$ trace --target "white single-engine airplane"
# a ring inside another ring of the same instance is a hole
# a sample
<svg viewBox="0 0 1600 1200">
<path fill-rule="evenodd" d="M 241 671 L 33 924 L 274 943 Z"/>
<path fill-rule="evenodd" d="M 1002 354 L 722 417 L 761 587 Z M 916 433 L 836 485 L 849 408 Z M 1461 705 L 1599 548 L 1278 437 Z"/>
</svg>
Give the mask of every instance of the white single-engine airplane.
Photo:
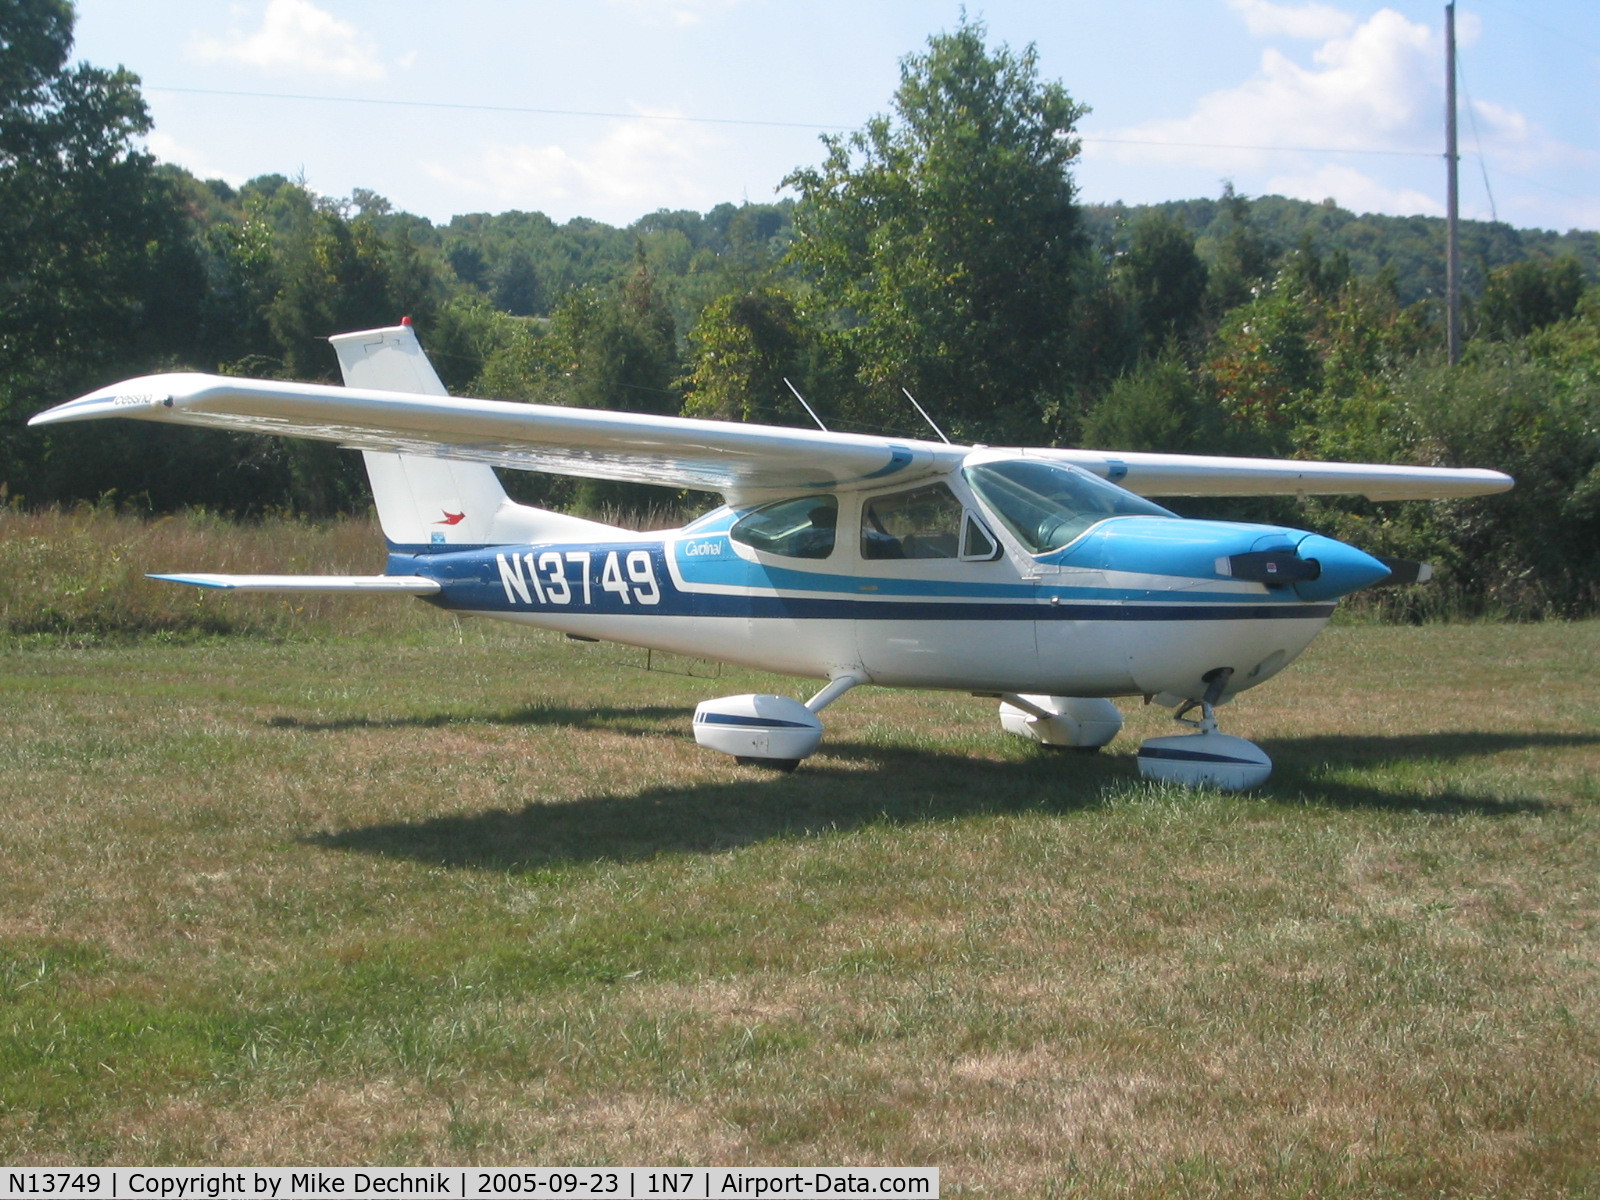
<svg viewBox="0 0 1600 1200">
<path fill-rule="evenodd" d="M 1359 493 L 1375 500 L 1475 496 L 1509 489 L 1513 480 L 1495 471 L 1055 449 L 997 449 L 863 435 L 448 397 L 408 324 L 333 337 L 346 387 L 187 374 L 152 375 L 116 384 L 34 416 L 32 426 L 117 416 L 329 440 L 363 452 L 389 554 L 386 574 L 374 577 L 161 575 L 155 578 L 239 591 L 393 592 L 423 597 L 440 608 L 828 681 L 809 701 L 756 693 L 702 702 L 693 716 L 696 741 L 745 762 L 789 770 L 819 748 L 822 710 L 858 684 L 958 690 L 999 698 L 1002 727 L 1048 746 L 1098 749 L 1118 733 L 1122 716 L 1107 697 L 1139 695 L 1177 709 L 1176 719 L 1196 732 L 1146 740 L 1138 754 L 1148 777 L 1237 789 L 1260 785 L 1272 763 L 1253 743 L 1217 732 L 1213 708 L 1278 673 L 1323 629 L 1339 597 L 1374 584 L 1416 580 L 1419 564 L 1386 563 L 1324 535 L 1274 526 L 1179 518 L 1145 497 Z M 678 530 L 644 534 L 512 502 L 494 472 L 496 466 L 720 492 L 726 504 Z"/>
</svg>

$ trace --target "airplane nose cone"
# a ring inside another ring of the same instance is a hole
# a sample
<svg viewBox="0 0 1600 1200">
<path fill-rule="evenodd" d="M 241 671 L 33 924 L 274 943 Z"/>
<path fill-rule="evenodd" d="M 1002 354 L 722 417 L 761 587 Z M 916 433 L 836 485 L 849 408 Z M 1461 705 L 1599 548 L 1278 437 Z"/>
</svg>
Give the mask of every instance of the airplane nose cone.
<svg viewBox="0 0 1600 1200">
<path fill-rule="evenodd" d="M 1349 545 L 1328 537 L 1312 534 L 1301 540 L 1295 548 L 1300 558 L 1320 564 L 1319 576 L 1313 580 L 1303 580 L 1294 584 L 1296 593 L 1305 601 L 1332 600 L 1389 579 L 1391 569 L 1372 556 Z"/>
</svg>

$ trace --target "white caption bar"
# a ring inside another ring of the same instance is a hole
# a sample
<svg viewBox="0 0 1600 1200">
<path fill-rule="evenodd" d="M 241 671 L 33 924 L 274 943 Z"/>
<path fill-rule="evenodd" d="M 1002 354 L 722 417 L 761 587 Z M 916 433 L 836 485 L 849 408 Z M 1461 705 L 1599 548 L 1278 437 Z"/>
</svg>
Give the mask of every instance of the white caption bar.
<svg viewBox="0 0 1600 1200">
<path fill-rule="evenodd" d="M 938 1168 L 835 1167 L 807 1168 L 407 1168 L 115 1168 L 91 1169 L 9 1169 L 0 1174 L 0 1200 L 239 1200 L 436 1200 L 639 1200 L 674 1197 L 684 1200 L 804 1200 L 840 1197 L 940 1197 Z"/>
</svg>

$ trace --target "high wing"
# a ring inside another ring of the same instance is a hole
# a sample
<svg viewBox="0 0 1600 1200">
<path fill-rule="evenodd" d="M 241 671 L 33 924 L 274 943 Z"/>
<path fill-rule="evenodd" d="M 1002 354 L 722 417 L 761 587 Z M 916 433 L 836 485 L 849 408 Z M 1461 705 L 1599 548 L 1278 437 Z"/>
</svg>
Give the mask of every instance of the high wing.
<svg viewBox="0 0 1600 1200">
<path fill-rule="evenodd" d="M 479 462 L 509 468 L 708 490 L 737 501 L 807 491 L 846 490 L 915 480 L 957 469 L 972 447 L 816 430 L 196 374 L 164 374 L 120 382 L 36 415 L 30 426 L 117 416 L 326 440 L 353 448 Z M 1271 494 L 1358 494 L 1382 500 L 1458 497 L 1505 491 L 1512 478 L 1496 471 L 1062 449 L 1031 449 L 1007 453 L 1035 455 L 1079 466 L 1141 495 L 1224 496 Z"/>
<path fill-rule="evenodd" d="M 924 442 L 772 426 L 196 374 L 144 376 L 104 388 L 36 415 L 29 425 L 122 417 L 327 440 L 352 448 L 474 461 L 518 469 L 699 489 L 733 495 L 849 489 L 891 478 L 908 481 L 957 467 L 966 449 Z"/>
<path fill-rule="evenodd" d="M 1496 493 L 1510 489 L 1515 481 L 1508 474 L 1486 469 L 1409 466 L 1302 460 L 1280 460 L 1233 457 L 1066 449 L 1051 449 L 1026 452 L 1079 466 L 1142 496 L 1359 495 L 1375 500 L 1459 498 Z"/>
</svg>

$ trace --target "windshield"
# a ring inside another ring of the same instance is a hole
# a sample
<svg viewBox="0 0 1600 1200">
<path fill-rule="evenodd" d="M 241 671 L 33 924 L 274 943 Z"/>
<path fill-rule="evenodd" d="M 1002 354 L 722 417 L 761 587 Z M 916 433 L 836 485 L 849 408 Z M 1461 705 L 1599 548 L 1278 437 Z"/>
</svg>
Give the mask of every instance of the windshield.
<svg viewBox="0 0 1600 1200">
<path fill-rule="evenodd" d="M 1081 470 L 1041 460 L 1004 460 L 965 467 L 964 476 L 977 495 L 1005 524 L 1032 554 L 1043 554 L 1063 547 L 1095 524 L 1109 517 L 1131 515 L 1173 517 L 1172 513 L 1154 503 Z"/>
</svg>

